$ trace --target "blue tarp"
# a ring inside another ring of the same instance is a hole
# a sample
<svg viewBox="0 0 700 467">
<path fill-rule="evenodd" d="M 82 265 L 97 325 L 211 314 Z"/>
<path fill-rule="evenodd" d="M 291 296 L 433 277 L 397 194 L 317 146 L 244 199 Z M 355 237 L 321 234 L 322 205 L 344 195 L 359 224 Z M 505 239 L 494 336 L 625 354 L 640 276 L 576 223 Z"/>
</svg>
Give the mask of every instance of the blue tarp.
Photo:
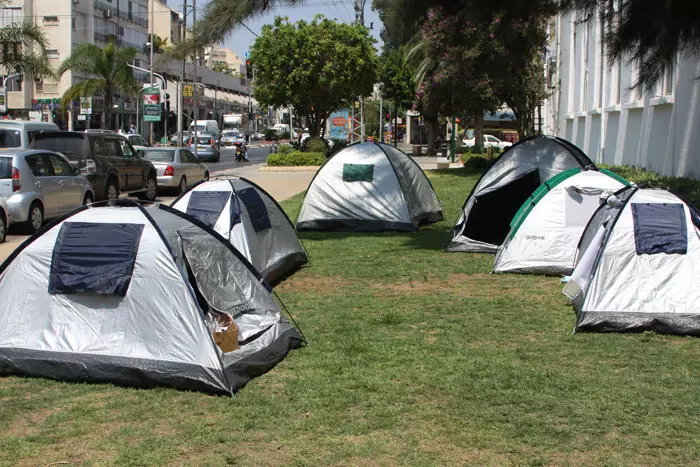
<svg viewBox="0 0 700 467">
<path fill-rule="evenodd" d="M 73 222 L 65 222 L 61 227 L 53 251 L 49 282 L 49 293 L 56 294 L 92 293 L 110 295 L 125 296 L 131 279 L 142 233 L 144 228 L 143 224 L 92 223 Z"/>
<path fill-rule="evenodd" d="M 236 194 L 246 207 L 254 229 L 257 232 L 270 228 L 271 225 L 266 207 L 263 200 L 254 188 L 244 188 L 244 189 L 237 191 Z"/>
<path fill-rule="evenodd" d="M 636 248 L 637 254 L 657 254 L 661 253 L 674 254 L 687 254 L 687 234 L 686 217 L 682 204 L 652 203 L 632 203 Z"/>
</svg>

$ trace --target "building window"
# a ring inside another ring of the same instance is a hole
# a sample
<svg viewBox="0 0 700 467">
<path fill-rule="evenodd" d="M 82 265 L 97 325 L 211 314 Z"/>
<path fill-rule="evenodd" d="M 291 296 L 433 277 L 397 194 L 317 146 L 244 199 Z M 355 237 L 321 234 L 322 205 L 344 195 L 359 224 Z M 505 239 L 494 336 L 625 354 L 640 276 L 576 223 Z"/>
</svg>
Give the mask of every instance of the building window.
<svg viewBox="0 0 700 467">
<path fill-rule="evenodd" d="M 59 53 L 57 49 L 47 49 L 47 57 L 50 59 L 55 59 L 59 58 Z"/>
<path fill-rule="evenodd" d="M 119 35 L 123 37 L 124 35 L 124 27 L 120 26 L 119 25 L 118 33 L 119 31 Z"/>
<path fill-rule="evenodd" d="M 76 31 L 76 19 L 74 18 L 72 18 L 72 30 Z"/>
<path fill-rule="evenodd" d="M 663 76 L 661 80 L 661 90 L 663 96 L 669 96 L 673 95 L 674 83 L 674 65 L 665 69 Z"/>
<path fill-rule="evenodd" d="M 43 19 L 43 24 L 46 25 L 57 25 L 59 24 L 59 20 L 58 16 L 44 16 Z"/>
<path fill-rule="evenodd" d="M 35 92 L 38 93 L 43 93 L 43 81 L 41 80 L 36 81 L 35 79 Z"/>
</svg>

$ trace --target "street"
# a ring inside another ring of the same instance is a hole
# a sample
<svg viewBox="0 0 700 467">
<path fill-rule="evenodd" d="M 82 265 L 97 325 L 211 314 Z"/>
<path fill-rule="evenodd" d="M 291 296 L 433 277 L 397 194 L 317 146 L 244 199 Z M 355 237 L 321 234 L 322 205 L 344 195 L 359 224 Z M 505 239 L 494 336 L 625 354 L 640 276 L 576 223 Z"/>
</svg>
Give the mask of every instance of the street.
<svg viewBox="0 0 700 467">
<path fill-rule="evenodd" d="M 271 147 L 256 147 L 250 147 L 248 150 L 248 158 L 250 162 L 235 162 L 235 153 L 233 148 L 221 148 L 221 160 L 217 163 L 206 163 L 212 177 L 225 171 L 227 175 L 234 175 L 249 178 L 257 172 L 261 164 L 265 163 L 266 159 L 270 152 Z M 20 225 L 11 225 L 9 229 L 5 244 L 0 249 L 3 251 L 13 249 L 28 237 Z M 158 197 L 157 201 L 166 204 L 170 204 L 177 196 L 173 193 L 165 193 Z M 122 197 L 127 197 L 127 195 L 122 195 Z"/>
</svg>

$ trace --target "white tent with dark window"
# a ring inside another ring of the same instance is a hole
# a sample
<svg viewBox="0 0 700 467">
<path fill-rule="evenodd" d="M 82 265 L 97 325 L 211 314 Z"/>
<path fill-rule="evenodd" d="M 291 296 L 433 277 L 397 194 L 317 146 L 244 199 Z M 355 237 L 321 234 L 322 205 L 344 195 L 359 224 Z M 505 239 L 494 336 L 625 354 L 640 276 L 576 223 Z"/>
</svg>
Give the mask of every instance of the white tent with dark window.
<svg viewBox="0 0 700 467">
<path fill-rule="evenodd" d="M 576 330 L 603 331 L 637 331 L 652 330 L 656 332 L 700 335 L 700 233 L 700 219 L 695 208 L 669 191 L 658 189 L 641 189 L 635 186 L 630 186 L 610 196 L 592 217 L 579 243 L 575 269 L 563 292 L 572 299 L 577 315 Z"/>
<path fill-rule="evenodd" d="M 600 204 L 601 197 L 606 197 L 628 185 L 627 181 L 615 174 L 604 169 L 600 170 L 574 168 L 554 176 L 541 185 L 523 204 L 511 221 L 509 234 L 504 242 L 499 248 L 494 264 L 494 273 L 525 273 L 551 275 L 565 275 L 572 274 L 577 245 L 585 227 L 593 214 Z"/>
<path fill-rule="evenodd" d="M 269 283 L 274 283 L 308 263 L 308 257 L 296 234 L 293 225 L 282 208 L 265 190 L 251 181 L 244 178 L 229 178 L 202 182 L 176 199 L 172 204 L 173 208 L 191 215 L 213 229 L 229 242 L 248 259 Z"/>
<path fill-rule="evenodd" d="M 560 173 L 573 168 L 595 167 L 593 163 L 580 149 L 564 139 L 546 136 L 539 136 L 524 140 L 508 148 L 482 176 L 466 199 L 460 216 L 453 230 L 453 239 L 445 250 L 455 252 L 459 251 L 495 253 L 510 231 L 510 222 L 518 210 L 531 194 L 545 181 Z"/>
<path fill-rule="evenodd" d="M 367 142 L 352 145 L 340 151 L 326 161 L 313 178 L 307 190 L 297 223 L 297 231 L 313 230 L 382 231 L 386 230 L 415 231 L 422 225 L 443 220 L 441 205 L 426 175 L 413 159 L 397 149 L 386 144 Z"/>
<path fill-rule="evenodd" d="M 301 334 L 285 320 L 262 277 L 231 245 L 198 221 L 165 206 L 142 207 L 126 202 L 111 202 L 110 206 L 84 207 L 44 228 L 21 245 L 0 267 L 0 373 L 35 376 L 71 381 L 104 382 L 143 387 L 159 385 L 217 393 L 233 393 L 254 377 L 264 373 L 285 357 L 288 351 L 304 343 Z M 216 322 L 229 322 L 227 347 L 215 344 Z"/>
</svg>

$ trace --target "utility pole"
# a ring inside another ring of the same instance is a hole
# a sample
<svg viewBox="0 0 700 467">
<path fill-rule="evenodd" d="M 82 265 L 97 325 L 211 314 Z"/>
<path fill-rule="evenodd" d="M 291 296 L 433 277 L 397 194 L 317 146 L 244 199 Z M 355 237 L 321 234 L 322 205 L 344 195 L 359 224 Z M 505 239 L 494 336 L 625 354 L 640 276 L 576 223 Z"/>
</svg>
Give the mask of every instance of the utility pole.
<svg viewBox="0 0 700 467">
<path fill-rule="evenodd" d="M 183 56 L 181 67 L 181 76 L 178 97 L 178 118 L 177 122 L 178 128 L 178 146 L 182 148 L 183 142 L 183 135 L 184 131 L 183 124 L 184 102 L 185 74 L 185 65 L 186 61 Z M 187 0 L 184 0 L 183 9 L 182 42 L 184 43 L 186 38 L 186 28 L 187 20 L 186 22 L 187 10 Z"/>
<path fill-rule="evenodd" d="M 356 23 L 364 26 L 364 9 L 366 0 L 354 0 L 355 18 Z M 365 138 L 365 131 L 364 108 L 364 97 L 360 95 L 359 99 L 360 105 L 359 112 L 360 110 L 360 142 L 364 142 Z"/>
<path fill-rule="evenodd" d="M 150 87 L 153 88 L 154 82 L 153 68 L 154 66 L 154 41 L 155 37 L 154 32 L 154 0 L 151 0 L 151 7 L 152 7 L 150 12 L 151 16 L 150 27 Z M 151 146 L 153 146 L 153 122 L 149 122 L 149 141 Z M 145 107 L 144 112 L 145 114 Z"/>
<path fill-rule="evenodd" d="M 383 124 L 383 95 L 380 94 L 380 98 L 379 117 L 379 130 L 380 142 L 384 143 Z"/>
<path fill-rule="evenodd" d="M 194 153 L 195 157 L 198 157 L 197 148 L 198 144 L 197 135 L 197 124 L 199 113 L 197 98 L 197 66 L 198 52 L 196 44 L 197 31 L 196 30 L 196 0 L 192 0 L 193 6 L 193 20 L 192 24 L 193 32 L 193 46 L 194 50 L 193 73 L 193 80 L 195 84 L 193 87 L 194 118 Z"/>
</svg>

